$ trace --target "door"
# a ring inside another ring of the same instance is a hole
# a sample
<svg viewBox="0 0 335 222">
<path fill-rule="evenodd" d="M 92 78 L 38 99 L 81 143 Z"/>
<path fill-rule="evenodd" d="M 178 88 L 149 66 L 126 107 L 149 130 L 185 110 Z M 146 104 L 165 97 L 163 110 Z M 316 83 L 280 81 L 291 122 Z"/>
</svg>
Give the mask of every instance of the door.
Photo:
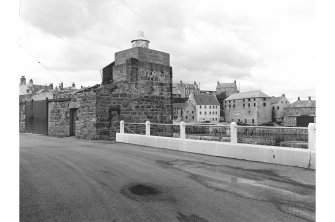
<svg viewBox="0 0 335 222">
<path fill-rule="evenodd" d="M 33 111 L 32 116 L 33 114 L 32 127 L 32 133 L 41 134 L 47 134 L 48 132 L 48 120 L 47 111 L 48 113 L 47 106 L 47 101 L 43 100 L 45 101 L 34 101 L 33 104 Z"/>
<path fill-rule="evenodd" d="M 74 109 L 70 109 L 70 136 L 75 136 L 76 126 L 76 124 L 75 124 L 77 120 L 77 110 L 79 109 L 75 108 L 72 108 Z"/>
<path fill-rule="evenodd" d="M 297 119 L 297 127 L 308 127 L 309 122 L 310 123 L 314 123 L 314 117 L 312 116 L 298 116 Z"/>
</svg>

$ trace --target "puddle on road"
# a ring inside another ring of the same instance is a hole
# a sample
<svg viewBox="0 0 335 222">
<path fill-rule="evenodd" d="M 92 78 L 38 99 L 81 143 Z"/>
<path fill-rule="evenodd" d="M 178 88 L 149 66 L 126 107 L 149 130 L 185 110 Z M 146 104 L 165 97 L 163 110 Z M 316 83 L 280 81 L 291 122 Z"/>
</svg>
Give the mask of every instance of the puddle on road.
<svg viewBox="0 0 335 222">
<path fill-rule="evenodd" d="M 229 166 L 219 165 L 214 165 L 203 162 L 186 160 L 177 160 L 173 161 L 156 161 L 162 168 L 172 168 L 188 174 L 190 178 L 211 189 L 218 191 L 230 193 L 240 197 L 245 198 L 272 203 L 281 211 L 288 214 L 311 221 L 315 220 L 315 185 L 304 184 L 286 177 L 281 176 L 275 171 L 267 169 L 249 169 L 237 168 Z"/>
<path fill-rule="evenodd" d="M 132 183 L 122 187 L 120 193 L 129 198 L 133 200 L 140 201 L 140 200 L 145 201 L 164 201 L 175 202 L 176 200 L 172 195 L 169 188 L 154 184 L 150 183 Z"/>
</svg>

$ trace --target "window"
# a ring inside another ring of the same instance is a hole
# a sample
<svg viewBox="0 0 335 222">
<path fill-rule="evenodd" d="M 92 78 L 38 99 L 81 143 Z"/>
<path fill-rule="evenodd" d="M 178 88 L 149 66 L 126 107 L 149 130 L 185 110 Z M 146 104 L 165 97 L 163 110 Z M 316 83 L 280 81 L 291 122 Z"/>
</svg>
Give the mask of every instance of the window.
<svg viewBox="0 0 335 222">
<path fill-rule="evenodd" d="M 245 123 L 247 123 L 247 119 L 245 119 Z"/>
<path fill-rule="evenodd" d="M 232 119 L 232 122 L 234 122 L 234 119 Z"/>
<path fill-rule="evenodd" d="M 243 102 L 245 102 L 245 99 L 243 99 Z"/>
<path fill-rule="evenodd" d="M 283 101 L 280 102 L 283 103 Z"/>
<path fill-rule="evenodd" d="M 238 122 L 240 122 L 240 119 L 238 119 Z"/>
<path fill-rule="evenodd" d="M 202 108 L 200 104 L 200 110 Z"/>
<path fill-rule="evenodd" d="M 279 110 L 279 106 L 277 106 L 277 110 Z"/>
<path fill-rule="evenodd" d="M 248 107 L 250 107 L 250 103 L 249 102 Z"/>
<path fill-rule="evenodd" d="M 192 119 L 194 119 L 194 116 L 192 116 Z"/>
<path fill-rule="evenodd" d="M 263 101 L 266 101 L 266 98 L 263 98 Z"/>
<path fill-rule="evenodd" d="M 256 101 L 256 98 L 254 98 L 254 101 Z"/>
<path fill-rule="evenodd" d="M 204 113 L 206 116 L 206 111 Z"/>
<path fill-rule="evenodd" d="M 202 114 L 200 110 L 200 116 Z"/>
<path fill-rule="evenodd" d="M 187 114 L 189 112 L 187 109 Z"/>
<path fill-rule="evenodd" d="M 225 104 L 225 109 L 227 107 Z"/>
<path fill-rule="evenodd" d="M 211 106 L 209 106 L 209 109 L 211 109 Z"/>
<path fill-rule="evenodd" d="M 245 107 L 245 104 L 243 104 L 243 107 Z"/>
<path fill-rule="evenodd" d="M 192 111 L 192 115 L 194 112 L 195 111 Z"/>
<path fill-rule="evenodd" d="M 250 101 L 250 98 L 247 100 Z"/>
<path fill-rule="evenodd" d="M 233 100 L 233 103 L 235 103 L 235 100 Z"/>
<path fill-rule="evenodd" d="M 264 108 L 266 105 L 266 103 L 263 103 Z"/>
<path fill-rule="evenodd" d="M 286 102 L 287 104 L 287 101 Z"/>
<path fill-rule="evenodd" d="M 256 103 L 254 103 L 254 107 L 256 107 Z"/>
<path fill-rule="evenodd" d="M 209 115 L 211 115 L 211 111 L 210 110 Z"/>
<path fill-rule="evenodd" d="M 231 106 L 232 105 L 229 105 L 229 109 Z"/>
<path fill-rule="evenodd" d="M 254 119 L 252 119 L 252 124 L 254 124 Z"/>
<path fill-rule="evenodd" d="M 206 105 L 204 107 L 206 110 Z"/>
<path fill-rule="evenodd" d="M 188 119 L 188 116 L 186 116 L 186 119 Z"/>
</svg>

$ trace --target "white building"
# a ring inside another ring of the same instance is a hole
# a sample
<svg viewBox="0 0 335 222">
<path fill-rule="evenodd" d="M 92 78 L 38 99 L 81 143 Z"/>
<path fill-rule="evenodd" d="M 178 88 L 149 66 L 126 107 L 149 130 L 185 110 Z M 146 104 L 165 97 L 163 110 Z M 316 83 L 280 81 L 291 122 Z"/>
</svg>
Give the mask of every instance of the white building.
<svg viewBox="0 0 335 222">
<path fill-rule="evenodd" d="M 196 109 L 195 116 L 196 122 L 207 122 L 218 123 L 220 118 L 220 105 L 215 95 L 211 94 L 199 94 L 195 95 L 191 93 L 188 101 L 194 104 Z"/>
</svg>

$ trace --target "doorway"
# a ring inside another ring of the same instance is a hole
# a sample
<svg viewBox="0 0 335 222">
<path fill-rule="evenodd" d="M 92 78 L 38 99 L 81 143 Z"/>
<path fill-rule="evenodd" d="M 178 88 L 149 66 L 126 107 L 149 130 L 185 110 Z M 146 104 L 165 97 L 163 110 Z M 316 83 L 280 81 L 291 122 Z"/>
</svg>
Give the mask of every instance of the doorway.
<svg viewBox="0 0 335 222">
<path fill-rule="evenodd" d="M 70 110 L 70 136 L 74 136 L 76 135 L 75 131 L 76 133 L 76 122 L 78 119 L 77 114 L 78 108 L 73 108 L 71 109 Z"/>
</svg>

